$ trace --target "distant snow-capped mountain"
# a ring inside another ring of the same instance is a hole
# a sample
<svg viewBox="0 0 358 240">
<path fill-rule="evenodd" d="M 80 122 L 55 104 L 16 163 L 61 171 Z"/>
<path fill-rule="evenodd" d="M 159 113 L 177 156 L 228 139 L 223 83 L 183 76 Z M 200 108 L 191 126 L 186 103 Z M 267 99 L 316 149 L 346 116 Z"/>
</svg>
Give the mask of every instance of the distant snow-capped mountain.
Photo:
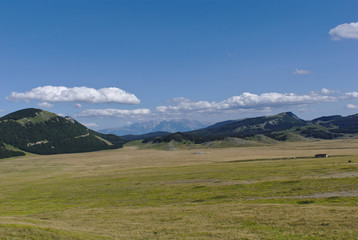
<svg viewBox="0 0 358 240">
<path fill-rule="evenodd" d="M 114 134 L 120 136 L 129 134 L 136 135 L 144 134 L 152 132 L 172 132 L 170 133 L 178 132 L 189 131 L 207 127 L 209 124 L 198 121 L 185 119 L 174 119 L 176 120 L 153 121 L 142 122 L 138 123 L 134 123 L 128 126 L 123 126 L 125 127 L 107 129 L 99 130 L 99 132 L 109 134 Z"/>
</svg>

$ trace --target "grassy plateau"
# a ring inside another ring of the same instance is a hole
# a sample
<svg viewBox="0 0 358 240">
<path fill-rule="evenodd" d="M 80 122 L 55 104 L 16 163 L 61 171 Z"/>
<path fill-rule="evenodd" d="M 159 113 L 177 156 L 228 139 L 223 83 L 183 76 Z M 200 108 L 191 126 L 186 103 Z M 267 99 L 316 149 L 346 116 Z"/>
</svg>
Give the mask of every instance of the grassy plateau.
<svg viewBox="0 0 358 240">
<path fill-rule="evenodd" d="M 323 239 L 358 239 L 358 139 L 353 139 L 306 142 L 284 143 L 261 146 L 252 146 L 229 148 L 184 149 L 173 151 L 150 149 L 139 149 L 134 146 L 127 146 L 122 149 L 86 153 L 43 156 L 34 155 L 5 159 L 0 159 L 0 239 L 245 239 L 249 240 L 264 239 Z M 329 158 L 313 158 L 316 153 L 327 153 Z"/>
</svg>

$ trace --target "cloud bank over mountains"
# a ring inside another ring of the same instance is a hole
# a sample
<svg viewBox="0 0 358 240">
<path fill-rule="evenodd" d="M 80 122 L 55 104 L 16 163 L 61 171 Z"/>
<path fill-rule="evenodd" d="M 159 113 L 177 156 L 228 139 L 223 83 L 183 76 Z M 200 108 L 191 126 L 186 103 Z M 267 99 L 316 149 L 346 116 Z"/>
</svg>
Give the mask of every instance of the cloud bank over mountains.
<svg viewBox="0 0 358 240">
<path fill-rule="evenodd" d="M 173 117 L 212 114 L 226 114 L 239 111 L 270 111 L 279 108 L 283 108 L 305 106 L 320 103 L 335 102 L 352 99 L 358 99 L 358 92 L 339 93 L 341 92 L 324 88 L 319 91 L 313 91 L 308 94 L 284 93 L 279 93 L 275 92 L 269 93 L 256 94 L 245 92 L 240 95 L 231 97 L 220 102 L 203 100 L 201 101 L 193 101 L 184 97 L 176 98 L 170 101 L 165 105 L 158 106 L 151 110 L 147 108 L 130 110 L 118 109 L 88 109 L 79 113 L 78 116 L 85 117 L 117 117 L 119 118 L 130 117 L 134 118 L 139 117 L 164 117 L 168 118 Z"/>
<path fill-rule="evenodd" d="M 131 110 L 119 109 L 88 109 L 79 113 L 78 116 L 83 117 L 131 117 L 147 115 L 151 113 L 151 109 L 135 109 Z"/>
<path fill-rule="evenodd" d="M 293 93 L 278 93 L 274 92 L 270 93 L 264 93 L 259 95 L 246 92 L 238 96 L 234 96 L 220 102 L 198 101 L 192 101 L 188 99 L 184 99 L 175 105 L 163 106 L 158 106 L 156 109 L 157 111 L 162 113 L 175 112 L 187 112 L 191 111 L 212 112 L 221 112 L 226 110 L 239 109 L 251 109 L 274 108 L 282 107 L 287 106 L 295 106 L 307 104 L 311 104 L 321 102 L 337 101 L 337 97 L 322 93 L 323 92 L 312 92 L 306 95 L 301 95 Z"/>
<path fill-rule="evenodd" d="M 273 92 L 257 94 L 246 92 L 239 95 L 230 97 L 222 101 L 211 101 L 205 100 L 195 101 L 182 97 L 176 98 L 170 101 L 165 105 L 156 106 L 152 109 L 148 108 L 129 109 L 111 108 L 92 108 L 84 109 L 77 114 L 78 117 L 95 117 L 104 118 L 108 117 L 115 118 L 171 118 L 197 116 L 207 116 L 211 114 L 221 115 L 240 112 L 247 112 L 264 111 L 269 112 L 274 109 L 304 106 L 320 103 L 335 102 L 347 100 L 354 100 L 358 99 L 358 92 L 352 92 L 342 93 L 338 91 L 323 88 L 319 91 L 313 91 L 307 94 L 287 93 L 283 93 Z M 42 87 L 38 87 L 23 93 L 13 92 L 6 99 L 9 101 L 18 101 L 23 100 L 29 102 L 33 100 L 40 100 L 38 106 L 46 108 L 52 108 L 54 103 L 67 102 L 72 102 L 74 108 L 85 108 L 79 103 L 97 104 L 110 103 L 131 105 L 140 103 L 140 101 L 135 95 L 115 87 L 97 89 L 85 87 L 75 87 L 71 88 L 60 86 L 46 86 Z M 356 105 L 350 103 L 346 105 L 346 109 L 355 109 Z"/>
</svg>

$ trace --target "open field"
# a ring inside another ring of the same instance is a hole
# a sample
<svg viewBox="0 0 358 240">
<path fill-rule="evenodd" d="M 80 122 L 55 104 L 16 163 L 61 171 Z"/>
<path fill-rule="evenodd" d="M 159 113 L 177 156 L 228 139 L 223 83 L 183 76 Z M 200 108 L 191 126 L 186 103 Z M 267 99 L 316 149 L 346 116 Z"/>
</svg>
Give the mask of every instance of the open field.
<svg viewBox="0 0 358 240">
<path fill-rule="evenodd" d="M 358 239 L 358 139 L 288 143 L 263 146 L 228 148 L 163 151 L 151 149 L 139 150 L 135 147 L 89 153 L 42 156 L 30 155 L 22 158 L 0 159 L 0 239 L 286 239 Z M 312 158 L 316 153 L 327 153 L 330 158 Z"/>
</svg>

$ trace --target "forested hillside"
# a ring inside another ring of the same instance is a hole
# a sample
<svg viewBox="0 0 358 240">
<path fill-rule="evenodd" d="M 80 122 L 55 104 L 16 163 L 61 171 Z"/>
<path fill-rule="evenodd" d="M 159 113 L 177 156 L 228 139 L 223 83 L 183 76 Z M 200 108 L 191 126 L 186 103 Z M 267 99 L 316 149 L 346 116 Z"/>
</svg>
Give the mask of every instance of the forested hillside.
<svg viewBox="0 0 358 240">
<path fill-rule="evenodd" d="M 62 117 L 52 113 L 38 109 L 29 108 L 12 113 L 0 118 L 0 143 L 2 147 L 0 148 L 1 154 L 5 156 L 11 155 L 16 155 L 19 153 L 6 146 L 11 146 L 20 150 L 32 153 L 41 154 L 48 154 L 69 153 L 95 151 L 123 147 L 124 139 L 114 135 L 101 134 L 91 130 L 69 117 Z"/>
<path fill-rule="evenodd" d="M 157 143 L 174 141 L 179 142 L 185 142 L 202 143 L 210 141 L 221 140 L 230 137 L 246 139 L 254 139 L 259 135 L 267 137 L 277 141 L 284 141 L 289 140 L 294 141 L 298 139 L 333 139 L 346 136 L 350 134 L 358 134 L 358 114 L 345 117 L 339 116 L 337 115 L 317 118 L 311 121 L 306 121 L 299 118 L 291 112 L 285 112 L 277 115 L 243 119 L 239 120 L 231 120 L 217 123 L 209 127 L 193 131 L 185 132 L 179 132 L 161 137 L 148 138 L 143 140 L 144 143 L 149 142 Z"/>
</svg>

